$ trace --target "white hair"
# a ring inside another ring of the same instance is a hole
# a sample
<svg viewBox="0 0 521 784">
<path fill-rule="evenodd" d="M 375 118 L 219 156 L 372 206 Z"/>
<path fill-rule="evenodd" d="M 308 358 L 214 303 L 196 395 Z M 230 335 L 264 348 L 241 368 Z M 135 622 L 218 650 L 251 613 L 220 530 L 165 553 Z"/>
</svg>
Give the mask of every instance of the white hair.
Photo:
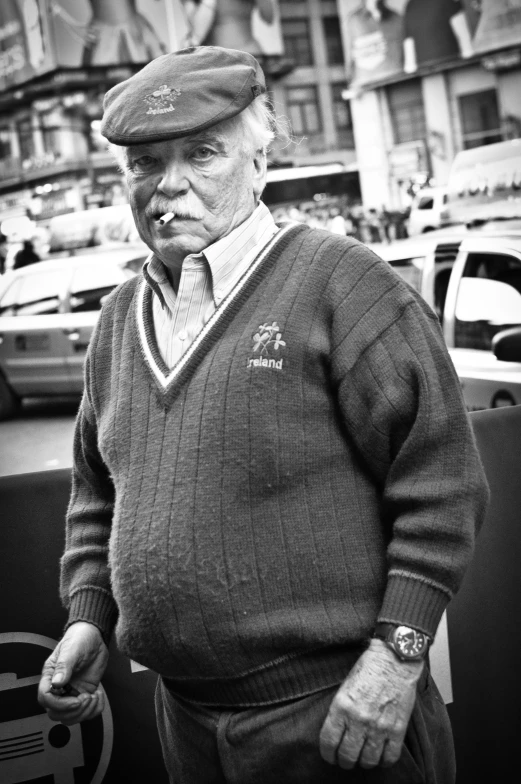
<svg viewBox="0 0 521 784">
<path fill-rule="evenodd" d="M 266 153 L 278 130 L 278 121 L 265 95 L 258 95 L 249 106 L 238 115 L 238 118 L 242 123 L 246 139 L 251 139 L 255 150 L 261 150 Z"/>
<path fill-rule="evenodd" d="M 126 147 L 122 146 L 109 142 L 108 145 L 108 150 L 113 156 L 120 171 L 125 174 L 128 169 L 126 155 Z"/>
<path fill-rule="evenodd" d="M 266 155 L 272 142 L 277 137 L 290 138 L 285 122 L 276 116 L 265 93 L 256 97 L 249 106 L 236 116 L 222 122 L 219 127 L 234 129 L 242 128 L 244 141 L 246 146 L 252 145 L 254 151 L 261 151 Z M 126 151 L 128 147 L 109 143 L 108 148 L 113 155 L 120 170 L 125 174 L 128 170 Z"/>
</svg>

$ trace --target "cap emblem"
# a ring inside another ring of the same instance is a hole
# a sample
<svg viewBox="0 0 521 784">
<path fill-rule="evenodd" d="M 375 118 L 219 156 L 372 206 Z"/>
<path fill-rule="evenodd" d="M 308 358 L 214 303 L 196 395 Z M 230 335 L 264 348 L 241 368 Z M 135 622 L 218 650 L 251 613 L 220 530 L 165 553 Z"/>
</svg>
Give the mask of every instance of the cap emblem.
<svg viewBox="0 0 521 784">
<path fill-rule="evenodd" d="M 175 108 L 172 104 L 181 93 L 180 89 L 168 87 L 166 84 L 162 84 L 156 91 L 145 96 L 144 100 L 149 106 L 146 114 L 156 115 L 175 111 Z"/>
</svg>

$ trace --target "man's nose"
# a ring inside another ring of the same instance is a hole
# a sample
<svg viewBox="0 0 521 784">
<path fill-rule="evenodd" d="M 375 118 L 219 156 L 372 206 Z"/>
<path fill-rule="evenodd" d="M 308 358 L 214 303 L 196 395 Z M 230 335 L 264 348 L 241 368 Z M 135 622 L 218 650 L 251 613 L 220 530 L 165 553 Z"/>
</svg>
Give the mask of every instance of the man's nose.
<svg viewBox="0 0 521 784">
<path fill-rule="evenodd" d="M 189 188 L 189 181 L 187 175 L 186 164 L 176 161 L 170 161 L 166 166 L 162 177 L 158 186 L 158 189 L 167 196 L 171 198 L 180 194 L 186 193 Z"/>
</svg>

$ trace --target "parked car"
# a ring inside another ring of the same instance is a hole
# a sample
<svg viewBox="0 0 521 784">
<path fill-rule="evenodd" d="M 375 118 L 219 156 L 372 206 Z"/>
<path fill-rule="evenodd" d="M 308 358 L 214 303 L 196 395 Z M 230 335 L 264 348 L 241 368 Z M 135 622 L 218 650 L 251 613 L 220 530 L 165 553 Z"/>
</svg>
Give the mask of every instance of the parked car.
<svg viewBox="0 0 521 784">
<path fill-rule="evenodd" d="M 118 285 L 138 273 L 148 253 L 146 246 L 140 244 L 135 246 L 115 247 L 95 253 L 38 262 L 27 267 L 5 273 L 0 279 L 0 419 L 13 415 L 25 396 L 55 396 L 81 393 L 83 385 L 83 365 L 86 349 L 104 299 Z"/>
<path fill-rule="evenodd" d="M 469 411 L 521 403 L 521 354 L 517 349 L 519 342 L 517 330 L 521 329 L 521 233 L 491 233 L 467 231 L 433 232 L 425 237 L 395 242 L 388 246 L 379 247 L 378 253 L 394 267 L 399 274 L 418 290 L 439 317 L 448 349 L 461 382 L 464 395 Z"/>
<path fill-rule="evenodd" d="M 444 212 L 447 199 L 447 190 L 443 187 L 427 187 L 420 190 L 413 199 L 408 220 L 406 225 L 408 234 L 411 237 L 432 231 L 442 226 L 444 219 Z"/>
</svg>

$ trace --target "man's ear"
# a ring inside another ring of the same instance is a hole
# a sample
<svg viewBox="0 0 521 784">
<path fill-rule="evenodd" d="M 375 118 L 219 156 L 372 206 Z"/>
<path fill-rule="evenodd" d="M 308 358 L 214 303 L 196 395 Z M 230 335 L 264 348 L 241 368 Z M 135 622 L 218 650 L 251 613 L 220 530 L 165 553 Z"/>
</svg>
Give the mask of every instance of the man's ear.
<svg viewBox="0 0 521 784">
<path fill-rule="evenodd" d="M 259 201 L 266 184 L 267 170 L 267 156 L 265 150 L 259 149 L 254 153 L 253 164 L 254 168 L 253 183 L 253 190 L 256 203 Z"/>
</svg>

